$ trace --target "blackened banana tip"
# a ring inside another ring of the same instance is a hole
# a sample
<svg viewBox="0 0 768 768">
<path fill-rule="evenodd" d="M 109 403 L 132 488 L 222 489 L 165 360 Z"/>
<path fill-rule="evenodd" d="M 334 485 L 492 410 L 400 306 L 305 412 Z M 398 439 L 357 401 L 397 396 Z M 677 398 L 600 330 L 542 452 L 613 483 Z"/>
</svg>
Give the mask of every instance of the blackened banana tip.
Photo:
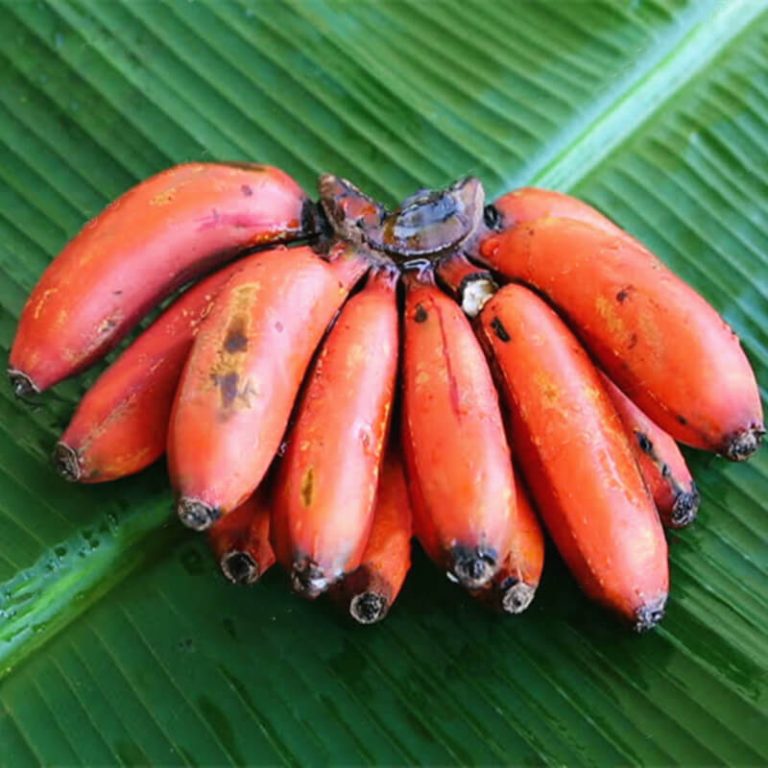
<svg viewBox="0 0 768 768">
<path fill-rule="evenodd" d="M 71 482 L 77 482 L 81 479 L 82 473 L 79 456 L 75 450 L 65 443 L 59 442 L 56 446 L 53 453 L 53 464 L 60 476 Z"/>
<path fill-rule="evenodd" d="M 201 501 L 187 498 L 181 498 L 177 505 L 177 514 L 181 522 L 187 527 L 197 531 L 203 531 L 209 528 L 221 515 L 221 511 Z"/>
<path fill-rule="evenodd" d="M 383 595 L 373 592 L 365 592 L 355 596 L 350 603 L 350 615 L 358 622 L 362 624 L 370 624 L 375 623 L 381 620 L 386 616 L 389 606 L 387 599 Z"/>
<path fill-rule="evenodd" d="M 305 558 L 294 563 L 291 574 L 291 583 L 293 590 L 302 596 L 310 599 L 314 599 L 327 590 L 330 584 L 323 570 L 310 560 Z"/>
<path fill-rule="evenodd" d="M 501 605 L 504 611 L 511 614 L 519 614 L 526 610 L 533 600 L 536 592 L 536 588 L 523 582 L 516 582 L 502 589 Z"/>
<path fill-rule="evenodd" d="M 10 368 L 7 372 L 11 386 L 16 396 L 21 399 L 28 399 L 34 395 L 39 394 L 39 390 L 28 375 L 16 369 Z"/>
<path fill-rule="evenodd" d="M 248 552 L 237 550 L 231 550 L 223 554 L 220 559 L 220 568 L 225 577 L 234 584 L 245 585 L 249 585 L 255 583 L 260 578 L 260 572 L 258 564 Z"/>
<path fill-rule="evenodd" d="M 749 459 L 758 449 L 766 432 L 764 424 L 756 423 L 735 433 L 727 440 L 723 454 L 726 458 L 732 461 L 743 461 Z"/>
<path fill-rule="evenodd" d="M 695 484 L 692 483 L 689 491 L 685 491 L 681 492 L 677 495 L 673 504 L 670 521 L 671 527 L 676 529 L 683 528 L 693 523 L 697 516 L 700 503 L 700 495 Z"/>
<path fill-rule="evenodd" d="M 633 627 L 634 631 L 638 633 L 644 633 L 652 629 L 661 621 L 665 614 L 665 609 L 667 598 L 667 593 L 661 596 L 644 604 L 635 611 L 635 621 Z"/>
<path fill-rule="evenodd" d="M 480 549 L 470 549 L 460 546 L 455 546 L 452 550 L 453 563 L 452 572 L 461 585 L 469 589 L 476 589 L 484 586 L 493 576 L 497 569 L 497 559 L 495 553 Z"/>
</svg>

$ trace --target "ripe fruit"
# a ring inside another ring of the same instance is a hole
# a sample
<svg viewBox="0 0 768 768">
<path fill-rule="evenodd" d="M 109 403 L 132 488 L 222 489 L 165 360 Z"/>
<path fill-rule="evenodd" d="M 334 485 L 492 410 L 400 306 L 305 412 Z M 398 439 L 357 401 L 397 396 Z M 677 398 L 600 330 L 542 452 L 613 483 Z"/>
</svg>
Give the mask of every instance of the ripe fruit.
<svg viewBox="0 0 768 768">
<path fill-rule="evenodd" d="M 707 302 L 633 239 L 580 221 L 545 217 L 484 236 L 475 246 L 478 258 L 508 278 L 526 282 L 546 295 L 564 315 L 606 372 L 641 409 L 674 438 L 694 447 L 717 452 L 732 460 L 745 460 L 756 450 L 763 435 L 762 409 L 755 377 L 734 333 Z"/>
<path fill-rule="evenodd" d="M 398 359 L 398 322 L 395 295 L 398 271 L 389 267 L 374 268 L 362 290 L 347 302 L 321 347 L 297 410 L 296 422 L 288 434 L 288 448 L 280 466 L 274 503 L 276 520 L 275 546 L 279 559 L 290 572 L 294 589 L 312 599 L 359 565 L 371 525 L 384 443 L 388 430 Z"/>
<path fill-rule="evenodd" d="M 480 314 L 480 331 L 491 356 L 509 411 L 516 454 L 538 509 L 563 558 L 586 593 L 627 619 L 640 632 L 650 628 L 662 618 L 668 590 L 667 546 L 653 502 L 643 482 L 618 416 L 603 388 L 597 371 L 572 333 L 545 302 L 523 286 L 507 285 L 488 301 Z"/>
<path fill-rule="evenodd" d="M 137 472 L 166 450 L 179 516 L 188 527 L 209 530 L 210 543 L 228 579 L 250 584 L 278 558 L 298 591 L 311 598 L 325 591 L 362 624 L 381 620 L 395 599 L 409 567 L 412 530 L 432 559 L 476 598 L 508 613 L 521 613 L 532 601 L 543 569 L 543 533 L 522 488 L 528 486 L 552 537 L 584 590 L 643 632 L 662 617 L 668 592 L 666 544 L 654 503 L 666 525 L 680 528 L 694 516 L 699 495 L 673 437 L 739 460 L 754 452 L 764 432 L 757 384 L 736 338 L 708 305 L 633 238 L 593 208 L 564 194 L 529 188 L 510 193 L 486 208 L 480 181 L 468 177 L 443 190 L 420 190 L 390 211 L 343 178 L 321 176 L 319 203 L 309 203 L 293 180 L 271 167 L 196 164 L 170 169 L 126 194 L 78 235 L 44 275 L 25 309 L 11 358 L 11 380 L 19 395 L 43 389 L 100 358 L 162 297 L 228 259 L 267 243 L 312 239 L 311 245 L 271 248 L 241 259 L 183 294 L 101 377 L 84 399 L 56 451 L 59 469 L 71 478 L 93 483 Z M 398 312 L 403 312 L 402 402 L 395 404 L 399 350 Z M 400 408 L 402 430 L 389 435 L 390 411 Z M 408 481 L 398 463 L 397 442 L 401 443 Z M 521 464 L 516 483 L 511 455 Z M 521 283 L 499 287 L 501 277 Z M 594 357 L 612 380 L 597 372 Z"/>
<path fill-rule="evenodd" d="M 315 228 L 308 199 L 293 179 L 274 167 L 251 164 L 236 165 L 196 163 L 176 166 L 148 179 L 125 193 L 82 229 L 48 267 L 31 294 L 22 313 L 9 361 L 9 376 L 17 395 L 40 392 L 88 367 L 112 349 L 146 313 L 183 284 L 202 275 L 247 248 L 305 237 Z"/>
<path fill-rule="evenodd" d="M 511 459 L 495 389 L 481 349 L 469 323 L 459 307 L 435 286 L 431 269 L 405 273 L 406 292 L 403 385 L 403 440 L 415 519 L 415 531 L 427 553 L 453 577 L 468 588 L 480 587 L 489 582 L 498 568 L 505 547 L 510 517 L 515 514 L 514 486 Z"/>
<path fill-rule="evenodd" d="M 217 519 L 240 505 L 258 487 L 278 448 L 303 377 L 317 344 L 349 291 L 368 267 L 351 246 L 338 244 L 325 262 L 309 247 L 294 248 L 289 254 L 280 248 L 257 255 L 236 272 L 218 296 L 216 304 L 196 337 L 180 382 L 170 422 L 168 449 L 171 481 L 178 496 L 177 511 L 183 524 L 202 531 Z"/>
</svg>

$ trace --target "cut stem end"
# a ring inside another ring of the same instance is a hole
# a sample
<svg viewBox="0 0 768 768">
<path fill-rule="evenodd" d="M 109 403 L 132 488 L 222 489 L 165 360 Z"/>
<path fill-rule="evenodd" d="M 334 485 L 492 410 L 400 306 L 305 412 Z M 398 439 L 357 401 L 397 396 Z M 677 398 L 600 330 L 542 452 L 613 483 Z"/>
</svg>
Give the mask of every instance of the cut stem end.
<svg viewBox="0 0 768 768">
<path fill-rule="evenodd" d="M 505 588 L 502 587 L 501 607 L 504 611 L 511 614 L 520 614 L 528 608 L 533 601 L 536 591 L 536 587 L 522 582 L 517 582 Z"/>
<path fill-rule="evenodd" d="M 732 461 L 743 461 L 749 459 L 758 449 L 766 432 L 765 427 L 761 424 L 757 423 L 736 432 L 727 440 L 723 454 L 728 459 Z"/>
<path fill-rule="evenodd" d="M 697 516 L 700 503 L 700 495 L 695 484 L 692 483 L 689 491 L 680 492 L 675 499 L 670 518 L 670 524 L 673 529 L 678 529 L 683 528 L 693 523 Z"/>
<path fill-rule="evenodd" d="M 291 585 L 294 591 L 304 597 L 310 599 L 314 599 L 324 592 L 329 588 L 330 583 L 322 569 L 309 559 L 305 559 L 294 563 L 291 575 Z"/>
<path fill-rule="evenodd" d="M 187 527 L 197 531 L 203 531 L 211 527 L 221 516 L 221 510 L 214 508 L 207 504 L 198 500 L 185 498 L 181 498 L 177 505 L 177 514 L 181 522 Z"/>
<path fill-rule="evenodd" d="M 254 559 L 248 552 L 237 550 L 231 550 L 223 554 L 220 559 L 220 568 L 225 577 L 232 583 L 242 585 L 249 585 L 257 582 L 261 575 L 258 563 Z"/>
<path fill-rule="evenodd" d="M 452 551 L 453 566 L 451 571 L 460 584 L 467 589 L 478 589 L 488 583 L 497 570 L 497 558 L 495 552 L 478 548 L 472 549 L 460 546 L 455 546 Z"/>
<path fill-rule="evenodd" d="M 382 620 L 387 614 L 389 608 L 389 604 L 385 596 L 374 592 L 365 592 L 357 595 L 351 600 L 349 610 L 350 614 L 355 620 L 361 624 L 372 624 Z"/>
<path fill-rule="evenodd" d="M 668 595 L 664 594 L 658 598 L 647 603 L 636 610 L 635 615 L 635 621 L 633 627 L 634 631 L 638 633 L 644 633 L 655 627 L 665 615 L 665 607 Z"/>
<path fill-rule="evenodd" d="M 28 399 L 35 395 L 40 394 L 40 391 L 28 375 L 16 369 L 9 369 L 7 371 L 10 383 L 16 397 L 23 399 Z"/>
<path fill-rule="evenodd" d="M 52 457 L 54 466 L 61 477 L 70 482 L 78 482 L 82 476 L 82 469 L 79 454 L 75 450 L 65 443 L 59 442 L 56 446 Z"/>
</svg>

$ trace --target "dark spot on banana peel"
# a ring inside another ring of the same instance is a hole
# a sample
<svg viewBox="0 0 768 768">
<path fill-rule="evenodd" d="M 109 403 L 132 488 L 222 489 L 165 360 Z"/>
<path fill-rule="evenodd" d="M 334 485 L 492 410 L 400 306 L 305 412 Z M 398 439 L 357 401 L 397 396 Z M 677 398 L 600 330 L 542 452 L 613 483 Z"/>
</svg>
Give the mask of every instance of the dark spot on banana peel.
<svg viewBox="0 0 768 768">
<path fill-rule="evenodd" d="M 424 323 L 428 318 L 428 313 L 421 304 L 418 304 L 414 313 L 414 321 L 418 323 Z"/>
<path fill-rule="evenodd" d="M 214 384 L 219 388 L 221 397 L 222 406 L 226 408 L 232 405 L 238 394 L 239 373 L 232 372 L 222 375 L 213 375 Z"/>
<path fill-rule="evenodd" d="M 689 525 L 696 519 L 700 501 L 700 495 L 695 484 L 692 483 L 689 491 L 681 491 L 676 495 L 670 518 L 670 523 L 671 527 L 676 529 L 685 527 Z"/>
<path fill-rule="evenodd" d="M 511 337 L 499 318 L 495 317 L 491 323 L 491 328 L 493 329 L 494 333 L 502 342 L 507 343 L 511 341 Z"/>
<path fill-rule="evenodd" d="M 248 345 L 248 341 L 242 330 L 238 328 L 233 328 L 229 330 L 225 339 L 224 346 L 225 350 L 230 353 L 235 353 L 245 351 Z"/>
<path fill-rule="evenodd" d="M 499 210 L 494 205 L 486 205 L 483 211 L 483 219 L 486 226 L 490 229 L 495 230 L 501 228 L 502 218 Z"/>
<path fill-rule="evenodd" d="M 358 622 L 365 625 L 375 623 L 383 619 L 386 615 L 388 611 L 389 605 L 386 597 L 380 594 L 372 592 L 365 592 L 355 596 L 351 601 L 349 610 L 352 617 Z"/>
<path fill-rule="evenodd" d="M 647 454 L 653 455 L 654 451 L 654 447 L 652 442 L 646 434 L 639 431 L 635 433 L 639 445 L 642 451 Z"/>
<path fill-rule="evenodd" d="M 451 571 L 460 584 L 469 589 L 476 589 L 486 584 L 492 577 L 497 570 L 498 560 L 497 553 L 493 550 L 478 547 L 474 548 L 457 545 L 452 548 L 450 555 L 452 563 Z"/>
<path fill-rule="evenodd" d="M 314 471 L 311 466 L 306 472 L 301 483 L 300 492 L 302 503 L 305 507 L 309 507 L 311 504 L 313 499 L 314 485 Z"/>
<path fill-rule="evenodd" d="M 212 507 L 204 502 L 197 500 L 184 497 L 178 501 L 176 509 L 180 521 L 187 527 L 197 531 L 202 531 L 207 529 L 221 517 L 221 510 L 217 508 Z"/>
<path fill-rule="evenodd" d="M 722 455 L 726 458 L 732 461 L 743 461 L 749 459 L 758 449 L 766 432 L 765 427 L 761 424 L 754 424 L 732 434 L 726 441 Z"/>
<path fill-rule="evenodd" d="M 633 628 L 635 632 L 640 633 L 647 632 L 658 624 L 664 616 L 665 612 L 665 607 L 668 596 L 665 594 L 655 599 L 650 601 L 638 608 L 635 612 Z"/>
<path fill-rule="evenodd" d="M 53 462 L 56 469 L 60 476 L 71 482 L 78 482 L 82 476 L 82 469 L 79 454 L 67 444 L 59 442 L 54 449 L 53 458 Z"/>
<path fill-rule="evenodd" d="M 237 550 L 233 550 L 223 554 L 220 560 L 220 565 L 222 572 L 228 580 L 235 584 L 244 585 L 254 584 L 259 578 L 260 574 L 258 564 L 248 552 Z"/>
</svg>

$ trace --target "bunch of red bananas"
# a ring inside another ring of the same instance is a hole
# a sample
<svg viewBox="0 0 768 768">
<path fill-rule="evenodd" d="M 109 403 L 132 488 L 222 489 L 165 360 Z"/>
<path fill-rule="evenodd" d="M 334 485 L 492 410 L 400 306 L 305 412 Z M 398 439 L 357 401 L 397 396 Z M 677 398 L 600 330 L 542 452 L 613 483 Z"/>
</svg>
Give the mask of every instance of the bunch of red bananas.
<svg viewBox="0 0 768 768">
<path fill-rule="evenodd" d="M 328 592 L 363 623 L 384 617 L 409 569 L 412 532 L 434 563 L 473 594 L 513 614 L 531 603 L 543 568 L 544 539 L 524 486 L 562 556 L 586 593 L 642 631 L 661 619 L 668 593 L 667 548 L 662 526 L 683 527 L 695 518 L 699 496 L 675 440 L 738 461 L 751 456 L 764 433 L 758 386 L 737 338 L 715 311 L 638 242 L 591 207 L 566 195 L 537 189 L 520 189 L 485 207 L 481 183 L 468 178 L 444 190 L 418 192 L 391 212 L 341 178 L 322 176 L 319 203 L 311 202 L 292 179 L 277 169 L 255 165 L 191 164 L 170 169 L 131 189 L 83 229 L 47 269 L 25 307 L 10 357 L 10 380 L 21 397 L 40 392 L 102 359 L 158 303 L 185 284 L 189 286 L 108 368 L 86 394 L 54 453 L 57 468 L 71 481 L 100 482 L 136 473 L 166 452 L 180 519 L 190 528 L 207 530 L 224 571 L 234 582 L 253 583 L 276 559 L 288 570 L 293 588 L 309 598 Z M 239 256 L 232 263 L 195 284 L 195 280 Z"/>
</svg>

